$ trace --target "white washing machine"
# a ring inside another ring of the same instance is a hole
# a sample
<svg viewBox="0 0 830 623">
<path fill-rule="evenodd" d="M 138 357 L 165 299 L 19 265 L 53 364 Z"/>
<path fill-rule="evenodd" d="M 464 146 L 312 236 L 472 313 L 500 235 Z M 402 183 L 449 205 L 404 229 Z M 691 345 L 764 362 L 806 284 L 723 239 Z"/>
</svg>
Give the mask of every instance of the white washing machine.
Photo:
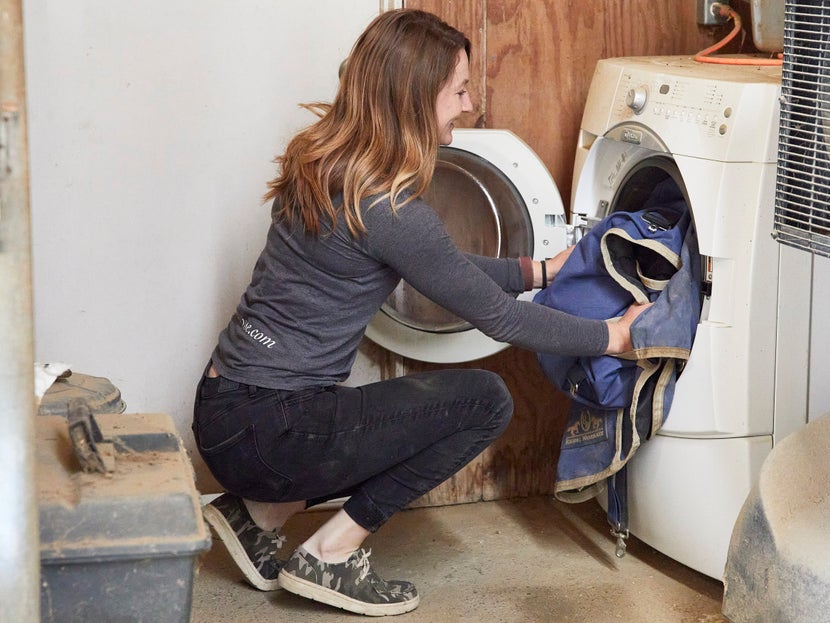
<svg viewBox="0 0 830 623">
<path fill-rule="evenodd" d="M 794 253 L 772 240 L 781 67 L 728 66 L 696 63 L 686 56 L 606 59 L 597 65 L 582 121 L 574 175 L 573 212 L 593 217 L 618 209 L 624 209 L 655 181 L 671 176 L 686 196 L 697 232 L 707 291 L 690 359 L 678 381 L 670 412 L 662 430 L 639 450 L 629 467 L 629 515 L 631 532 L 663 553 L 710 576 L 721 580 L 734 521 L 774 442 L 807 423 L 806 388 L 796 377 L 808 370 L 811 264 L 809 255 Z"/>
<path fill-rule="evenodd" d="M 721 579 L 734 521 L 773 443 L 806 423 L 811 257 L 778 244 L 771 239 L 781 68 L 698 64 L 688 57 L 609 58 L 598 63 L 585 108 L 576 155 L 571 224 L 566 223 L 558 192 L 541 162 L 523 143 L 508 133 L 485 130 L 456 130 L 452 147 L 442 149 L 431 204 L 459 217 L 448 227 L 462 249 L 499 255 L 531 254 L 535 259 L 553 256 L 585 228 L 615 210 L 637 209 L 657 183 L 671 177 L 685 196 L 696 228 L 706 282 L 702 313 L 690 359 L 677 382 L 674 400 L 661 432 L 641 447 L 629 465 L 629 516 L 631 533 L 663 553 L 711 577 Z M 426 312 L 427 321 L 418 320 L 425 311 L 403 285 L 371 323 L 367 335 L 386 348 L 415 359 L 447 363 L 477 359 L 505 348 L 457 320 Z M 517 229 L 527 228 L 522 242 L 501 223 L 507 219 Z M 526 218 L 502 218 L 503 211 L 524 213 Z M 490 187 L 513 186 L 513 192 L 492 191 Z M 480 237 L 491 241 L 486 248 L 475 247 Z"/>
</svg>

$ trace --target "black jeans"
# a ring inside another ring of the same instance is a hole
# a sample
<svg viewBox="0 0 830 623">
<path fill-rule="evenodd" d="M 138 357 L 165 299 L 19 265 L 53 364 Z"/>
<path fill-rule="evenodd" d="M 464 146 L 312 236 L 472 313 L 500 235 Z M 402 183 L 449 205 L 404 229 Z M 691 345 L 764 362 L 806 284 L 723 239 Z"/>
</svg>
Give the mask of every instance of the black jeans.
<svg viewBox="0 0 830 623">
<path fill-rule="evenodd" d="M 291 392 L 245 385 L 222 378 L 202 377 L 196 396 L 193 429 L 199 451 L 214 476 L 229 492 L 254 501 L 273 502 L 308 500 L 312 503 L 348 496 L 344 509 L 361 527 L 373 532 L 398 511 L 454 474 L 476 456 L 503 432 L 512 416 L 513 401 L 501 377 L 484 370 L 441 370 L 388 380 L 354 388 L 339 385 Z"/>
</svg>

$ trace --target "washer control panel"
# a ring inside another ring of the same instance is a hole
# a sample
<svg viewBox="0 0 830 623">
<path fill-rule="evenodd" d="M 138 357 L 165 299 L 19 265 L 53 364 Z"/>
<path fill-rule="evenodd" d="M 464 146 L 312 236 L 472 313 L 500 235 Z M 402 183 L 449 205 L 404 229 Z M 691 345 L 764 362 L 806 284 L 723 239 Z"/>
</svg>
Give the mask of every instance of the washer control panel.
<svg viewBox="0 0 830 623">
<path fill-rule="evenodd" d="M 677 78 L 651 80 L 653 84 L 643 83 L 637 84 L 637 76 L 629 76 L 629 86 L 625 95 L 625 105 L 636 114 L 650 112 L 652 116 L 661 117 L 670 122 L 694 124 L 722 135 L 726 134 L 729 129 L 728 120 L 732 117 L 733 109 L 729 102 L 739 95 L 730 93 L 727 85 L 715 82 L 695 85 L 690 81 Z"/>
<path fill-rule="evenodd" d="M 776 158 L 780 86 L 780 68 L 716 65 L 696 62 L 688 57 L 636 57 L 630 58 L 604 59 L 598 62 L 588 101 L 597 103 L 587 105 L 582 128 L 603 136 L 611 127 L 626 122 L 638 122 L 650 128 L 672 147 L 673 152 L 691 156 L 729 161 L 774 162 Z M 601 103 L 604 99 L 606 106 L 603 114 Z"/>
</svg>

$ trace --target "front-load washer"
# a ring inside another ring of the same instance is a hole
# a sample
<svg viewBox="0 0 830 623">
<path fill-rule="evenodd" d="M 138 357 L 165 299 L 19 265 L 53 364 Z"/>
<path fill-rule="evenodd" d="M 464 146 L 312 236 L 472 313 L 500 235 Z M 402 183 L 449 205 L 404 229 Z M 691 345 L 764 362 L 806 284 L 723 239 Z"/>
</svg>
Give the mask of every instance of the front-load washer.
<svg viewBox="0 0 830 623">
<path fill-rule="evenodd" d="M 424 198 L 437 212 L 457 246 L 464 251 L 495 257 L 530 256 L 537 260 L 549 257 L 566 248 L 574 229 L 565 224 L 565 212 L 560 194 L 549 172 L 534 151 L 516 135 L 506 130 L 476 129 L 455 129 L 451 146 L 440 147 L 432 183 Z M 453 363 L 469 361 L 495 354 L 508 346 L 485 335 L 464 321 L 426 298 L 405 282 L 401 282 L 366 328 L 366 336 L 388 350 L 415 360 L 439 363 Z M 521 294 L 520 298 L 531 300 L 536 291 Z"/>
<path fill-rule="evenodd" d="M 670 412 L 661 430 L 638 450 L 628 466 L 629 525 L 632 534 L 671 557 L 716 579 L 722 577 L 733 524 L 767 454 L 776 441 L 807 422 L 805 398 L 789 388 L 787 379 L 804 372 L 808 366 L 810 264 L 776 243 L 771 237 L 772 227 L 781 68 L 700 64 L 685 56 L 603 59 L 597 65 L 585 107 L 576 155 L 572 204 L 574 219 L 590 222 L 618 209 L 633 209 L 656 183 L 671 176 L 684 194 L 696 228 L 704 276 L 702 313 L 689 360 L 678 380 Z"/>
</svg>

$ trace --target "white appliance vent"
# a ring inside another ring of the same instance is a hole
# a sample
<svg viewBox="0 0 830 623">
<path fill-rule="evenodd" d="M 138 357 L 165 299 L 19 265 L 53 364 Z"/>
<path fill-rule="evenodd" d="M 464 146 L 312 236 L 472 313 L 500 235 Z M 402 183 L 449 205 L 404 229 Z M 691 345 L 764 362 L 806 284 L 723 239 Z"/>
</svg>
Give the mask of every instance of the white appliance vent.
<svg viewBox="0 0 830 623">
<path fill-rule="evenodd" d="M 773 237 L 781 243 L 830 257 L 830 0 L 787 0 L 785 4 L 784 29 L 784 54 L 778 160 Z"/>
</svg>

